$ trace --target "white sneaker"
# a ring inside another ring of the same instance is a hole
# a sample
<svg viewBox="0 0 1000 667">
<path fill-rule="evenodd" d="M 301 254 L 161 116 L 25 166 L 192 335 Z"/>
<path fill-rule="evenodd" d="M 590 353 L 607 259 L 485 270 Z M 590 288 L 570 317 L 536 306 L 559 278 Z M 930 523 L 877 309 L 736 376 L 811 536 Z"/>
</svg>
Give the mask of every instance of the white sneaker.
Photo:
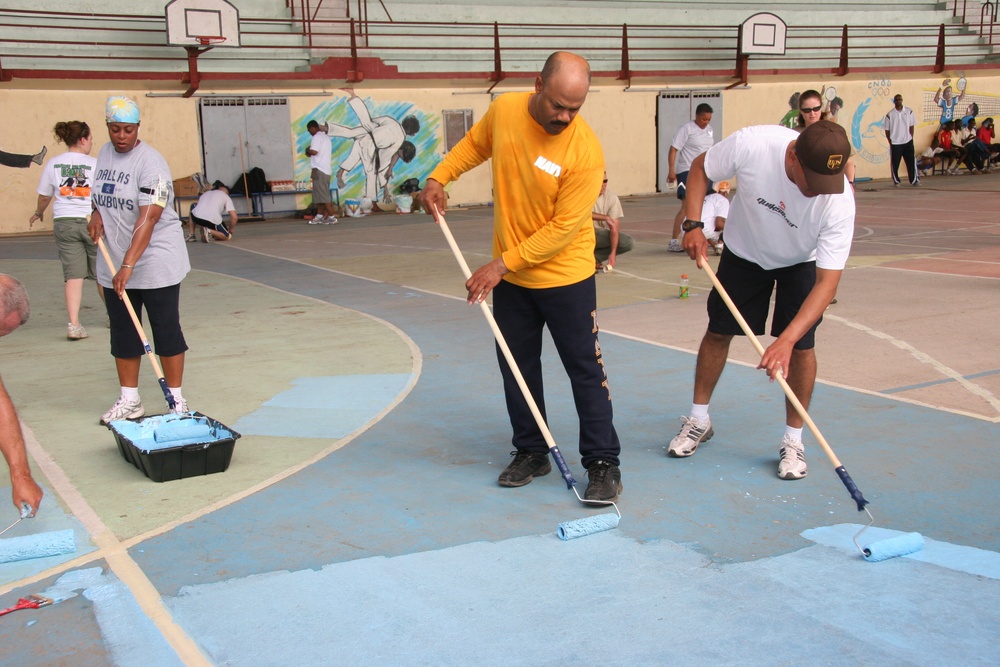
<svg viewBox="0 0 1000 667">
<path fill-rule="evenodd" d="M 116 402 L 101 418 L 100 423 L 106 425 L 111 421 L 127 419 L 138 419 L 144 415 L 144 409 L 140 401 L 130 401 L 121 395 Z"/>
<path fill-rule="evenodd" d="M 668 456 L 677 457 L 686 457 L 694 454 L 700 444 L 712 438 L 714 434 L 710 419 L 698 421 L 682 415 L 681 420 L 683 425 L 677 436 L 673 438 L 668 447 Z"/>
<path fill-rule="evenodd" d="M 210 243 L 214 241 L 214 237 L 208 228 L 203 227 L 201 228 L 202 234 L 202 241 L 205 243 Z"/>
<path fill-rule="evenodd" d="M 723 253 L 724 248 L 724 244 L 720 242 L 714 246 L 714 254 L 717 256 L 721 256 Z"/>
<path fill-rule="evenodd" d="M 170 411 L 174 414 L 184 414 L 190 412 L 188 405 L 185 399 L 175 399 L 175 403 L 174 408 Z"/>
<path fill-rule="evenodd" d="M 324 218 L 321 224 L 328 225 L 333 225 L 338 223 L 338 219 L 336 217 L 330 216 L 331 217 Z"/>
<path fill-rule="evenodd" d="M 801 479 L 807 475 L 807 466 L 804 454 L 804 446 L 802 442 L 790 439 L 786 434 L 781 441 L 780 451 L 780 459 L 778 465 L 778 476 L 783 479 L 790 480 Z"/>
<path fill-rule="evenodd" d="M 189 233 L 185 235 L 185 241 L 188 242 L 194 242 L 198 241 L 194 233 Z"/>
<path fill-rule="evenodd" d="M 68 322 L 67 338 L 70 340 L 78 340 L 88 338 L 88 333 L 82 325 L 74 325 Z"/>
<path fill-rule="evenodd" d="M 671 239 L 668 246 L 668 252 L 684 252 L 684 250 L 679 239 Z"/>
<path fill-rule="evenodd" d="M 320 215 L 317 215 L 307 222 L 311 225 L 316 225 L 325 224 L 324 218 Z"/>
</svg>

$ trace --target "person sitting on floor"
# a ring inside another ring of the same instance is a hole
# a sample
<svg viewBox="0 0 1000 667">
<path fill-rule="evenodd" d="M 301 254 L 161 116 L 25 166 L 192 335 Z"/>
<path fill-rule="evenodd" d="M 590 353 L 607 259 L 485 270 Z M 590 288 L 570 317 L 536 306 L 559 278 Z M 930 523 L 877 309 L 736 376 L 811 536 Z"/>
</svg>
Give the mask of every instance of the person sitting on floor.
<svg viewBox="0 0 1000 667">
<path fill-rule="evenodd" d="M 190 211 L 189 232 L 185 241 L 192 242 L 197 240 L 195 229 L 196 225 L 201 227 L 202 237 L 202 242 L 223 241 L 230 240 L 237 224 L 238 217 L 233 203 L 229 195 L 229 188 L 219 180 L 213 184 L 213 189 L 201 195 L 196 204 Z M 223 224 L 223 215 L 228 213 L 229 225 Z"/>
<path fill-rule="evenodd" d="M 704 225 L 703 232 L 715 256 L 721 256 L 724 249 L 722 234 L 729 213 L 730 203 L 728 197 L 730 190 L 730 185 L 728 181 L 721 181 L 717 187 L 717 191 L 710 189 L 703 201 L 703 211 Z"/>
<path fill-rule="evenodd" d="M 608 189 L 608 179 L 606 171 L 600 193 L 593 209 L 592 214 L 596 240 L 595 249 L 596 270 L 609 270 L 615 267 L 618 255 L 631 251 L 634 246 L 633 238 L 620 232 L 620 220 L 624 215 L 619 198 L 613 192 Z"/>
</svg>

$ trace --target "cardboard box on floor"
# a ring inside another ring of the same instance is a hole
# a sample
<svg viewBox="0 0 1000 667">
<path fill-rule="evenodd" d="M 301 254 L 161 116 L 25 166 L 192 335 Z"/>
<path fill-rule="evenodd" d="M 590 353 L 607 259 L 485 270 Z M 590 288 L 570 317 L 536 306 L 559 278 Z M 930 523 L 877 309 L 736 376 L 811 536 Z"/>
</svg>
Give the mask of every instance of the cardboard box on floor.
<svg viewBox="0 0 1000 667">
<path fill-rule="evenodd" d="M 175 197 L 190 196 L 197 196 L 201 193 L 199 183 L 192 177 L 185 178 L 179 179 L 173 181 L 173 188 Z"/>
</svg>

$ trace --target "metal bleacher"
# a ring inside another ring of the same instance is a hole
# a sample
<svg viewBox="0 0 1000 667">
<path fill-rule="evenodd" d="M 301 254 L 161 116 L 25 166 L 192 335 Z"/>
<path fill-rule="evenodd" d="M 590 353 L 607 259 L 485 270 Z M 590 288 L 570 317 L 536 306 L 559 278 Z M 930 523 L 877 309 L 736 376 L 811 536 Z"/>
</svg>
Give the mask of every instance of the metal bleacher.
<svg viewBox="0 0 1000 667">
<path fill-rule="evenodd" d="M 763 10 L 778 15 L 788 25 L 786 54 L 752 57 L 745 63 L 750 74 L 867 71 L 936 71 L 945 61 L 949 67 L 1000 67 L 995 41 L 979 32 L 979 13 L 959 14 L 957 0 L 892 0 L 818 3 L 778 0 L 762 4 L 736 1 L 702 0 L 696 4 L 674 0 L 310 0 L 248 0 L 240 13 L 241 48 L 211 48 L 198 54 L 197 67 L 204 76 L 244 77 L 289 75 L 287 79 L 338 78 L 340 70 L 365 73 L 368 78 L 528 76 L 537 71 L 548 54 L 557 49 L 575 50 L 589 59 L 596 73 L 627 78 L 635 76 L 732 76 L 737 62 L 739 23 Z M 134 5 L 139 15 L 69 12 L 52 0 L 8 0 L 0 11 L 0 80 L 15 77 L 57 78 L 62 70 L 164 78 L 187 72 L 191 64 L 185 48 L 167 45 L 164 16 L 148 4 Z M 345 63 L 336 73 L 322 66 L 333 61 Z"/>
</svg>

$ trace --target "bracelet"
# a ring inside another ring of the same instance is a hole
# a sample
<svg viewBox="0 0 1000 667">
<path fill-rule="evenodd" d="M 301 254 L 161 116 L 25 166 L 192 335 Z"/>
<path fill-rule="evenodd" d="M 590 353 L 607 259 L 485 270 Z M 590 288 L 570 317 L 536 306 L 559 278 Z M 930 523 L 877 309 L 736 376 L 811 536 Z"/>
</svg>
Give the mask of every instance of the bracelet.
<svg viewBox="0 0 1000 667">
<path fill-rule="evenodd" d="M 36 217 L 43 218 L 43 212 L 40 212 L 36 211 L 35 214 Z"/>
<path fill-rule="evenodd" d="M 121 264 L 121 268 L 125 268 L 134 269 L 134 265 L 126 264 L 122 263 L 124 264 Z"/>
</svg>

